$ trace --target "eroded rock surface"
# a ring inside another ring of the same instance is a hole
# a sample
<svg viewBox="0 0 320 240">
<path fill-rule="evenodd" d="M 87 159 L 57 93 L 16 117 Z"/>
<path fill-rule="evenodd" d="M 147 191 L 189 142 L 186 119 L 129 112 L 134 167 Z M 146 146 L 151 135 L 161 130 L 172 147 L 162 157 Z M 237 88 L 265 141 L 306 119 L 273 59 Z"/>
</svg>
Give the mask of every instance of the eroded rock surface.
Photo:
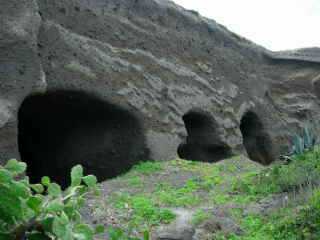
<svg viewBox="0 0 320 240">
<path fill-rule="evenodd" d="M 192 222 L 195 211 L 186 209 L 174 209 L 173 211 L 176 215 L 176 219 L 172 223 L 167 225 L 163 225 L 157 228 L 152 235 L 152 239 L 157 240 L 206 240 L 212 239 L 214 234 L 223 233 L 226 235 L 233 234 L 240 234 L 242 231 L 238 225 L 224 212 L 218 209 L 204 209 L 202 210 L 208 214 L 208 219 L 197 225 Z"/>
<path fill-rule="evenodd" d="M 176 218 L 174 222 L 169 225 L 165 225 L 158 228 L 153 234 L 152 239 L 159 240 L 192 240 L 195 233 L 195 229 L 191 221 L 192 221 L 193 211 L 189 211 L 184 209 L 176 209 L 173 211 L 176 215 Z"/>
<path fill-rule="evenodd" d="M 267 155 L 269 163 L 288 150 L 291 136 L 302 128 L 307 122 L 316 125 L 319 118 L 319 105 L 317 83 L 320 72 L 320 63 L 302 58 L 297 58 L 293 61 L 274 56 L 267 50 L 231 32 L 214 21 L 201 17 L 195 12 L 185 10 L 169 1 L 160 0 L 112 0 L 108 1 L 60 0 L 0 0 L 0 127 L 0 158 L 3 162 L 12 156 L 29 162 L 21 156 L 21 150 L 18 146 L 18 120 L 18 112 L 21 105 L 29 95 L 50 94 L 55 91 L 75 91 L 98 98 L 102 101 L 122 109 L 139 121 L 145 140 L 138 150 L 142 152 L 149 152 L 145 159 L 167 160 L 176 156 L 180 144 L 188 139 L 188 133 L 182 116 L 197 109 L 205 112 L 215 128 L 208 128 L 206 142 L 218 142 L 218 147 L 207 148 L 197 147 L 196 155 L 190 147 L 188 156 L 204 156 L 208 162 L 222 159 L 211 157 L 217 155 L 229 155 L 248 152 L 249 156 L 262 154 L 256 147 L 253 154 L 244 142 L 240 127 L 241 120 L 249 110 L 258 118 L 268 143 Z M 202 147 L 203 135 L 192 137 L 192 144 Z M 94 158 L 89 161 L 94 167 L 103 168 L 103 161 Z M 109 161 L 122 161 L 107 154 L 103 154 L 99 157 Z M 59 143 L 64 145 L 72 135 L 65 134 L 66 137 L 59 137 Z M 80 138 L 85 140 L 92 128 L 87 131 L 79 132 Z M 41 108 L 36 108 L 33 115 L 43 115 Z M 125 140 L 129 134 L 122 131 L 120 141 Z M 41 140 L 50 144 L 48 137 L 44 132 Z M 127 148 L 115 148 L 111 150 L 117 154 Z M 40 130 L 40 125 L 31 121 L 31 126 Z M 130 163 L 145 160 L 137 158 L 130 159 Z M 79 163 L 88 163 L 89 159 L 79 159 Z M 127 149 L 135 148 L 135 143 L 131 142 Z M 87 142 L 72 147 L 78 148 L 81 154 L 81 145 Z M 72 154 L 72 150 L 67 149 L 65 155 Z M 100 151 L 93 146 L 91 152 Z M 58 154 L 51 157 L 58 159 Z M 62 164 L 62 168 L 70 167 Z"/>
<path fill-rule="evenodd" d="M 275 59 L 284 60 L 300 61 L 300 60 L 308 62 L 320 63 L 320 48 L 316 47 L 312 47 L 314 48 L 305 48 L 292 50 L 275 52 L 271 53 L 270 56 Z"/>
</svg>

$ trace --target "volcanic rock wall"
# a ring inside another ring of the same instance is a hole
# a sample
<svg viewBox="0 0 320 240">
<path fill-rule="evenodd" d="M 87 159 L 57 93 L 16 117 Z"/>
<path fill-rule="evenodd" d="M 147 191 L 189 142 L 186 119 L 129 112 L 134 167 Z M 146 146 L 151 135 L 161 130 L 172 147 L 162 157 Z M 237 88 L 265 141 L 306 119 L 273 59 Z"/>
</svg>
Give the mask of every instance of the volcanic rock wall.
<svg viewBox="0 0 320 240">
<path fill-rule="evenodd" d="M 35 170 L 29 171 L 30 175 L 47 174 L 55 176 L 77 163 L 81 163 L 89 169 L 101 169 L 94 172 L 102 179 L 121 173 L 118 169 L 106 174 L 105 168 L 114 169 L 122 165 L 124 170 L 141 160 L 168 160 L 179 155 L 184 158 L 212 162 L 240 153 L 246 153 L 255 161 L 267 165 L 289 149 L 291 136 L 307 124 L 317 125 L 320 111 L 318 97 L 318 79 L 320 75 L 320 63 L 293 57 L 288 58 L 271 52 L 231 32 L 212 20 L 203 18 L 195 12 L 185 10 L 167 0 L 11 0 L 0 0 L 0 162 L 15 157 L 31 164 L 37 162 Z"/>
</svg>

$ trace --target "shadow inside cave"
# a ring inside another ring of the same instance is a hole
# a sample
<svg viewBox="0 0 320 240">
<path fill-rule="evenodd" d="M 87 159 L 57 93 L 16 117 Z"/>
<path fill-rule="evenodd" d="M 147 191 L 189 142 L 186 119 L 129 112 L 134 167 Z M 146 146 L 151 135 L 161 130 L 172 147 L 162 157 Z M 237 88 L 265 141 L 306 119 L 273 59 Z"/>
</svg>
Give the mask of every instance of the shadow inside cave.
<svg viewBox="0 0 320 240">
<path fill-rule="evenodd" d="M 273 162 L 275 158 L 273 152 L 273 147 L 272 142 L 270 137 L 264 128 L 263 123 L 255 113 L 251 111 L 247 111 L 249 112 L 245 113 L 241 120 L 240 127 L 241 132 L 243 137 L 243 143 L 246 150 L 250 159 L 264 165 L 267 165 Z"/>
<path fill-rule="evenodd" d="M 118 106 L 82 92 L 72 91 L 54 91 L 43 94 L 29 96 L 23 101 L 18 114 L 18 140 L 21 159 L 28 164 L 27 172 L 31 182 L 39 182 L 42 176 L 49 176 L 64 187 L 70 182 L 70 169 L 77 164 L 83 165 L 86 174 L 95 174 L 99 181 L 118 176 L 128 170 L 139 161 L 148 158 L 148 151 L 146 150 L 144 133 L 138 118 L 130 112 Z"/>
<path fill-rule="evenodd" d="M 178 153 L 179 157 L 184 159 L 191 160 L 207 162 L 216 162 L 230 157 L 233 155 L 232 150 L 228 145 L 221 140 L 219 135 L 217 132 L 217 128 L 216 124 L 212 118 L 209 114 L 202 111 L 196 110 L 192 110 L 183 116 L 183 119 L 188 135 L 185 142 L 181 143 L 178 148 Z"/>
</svg>

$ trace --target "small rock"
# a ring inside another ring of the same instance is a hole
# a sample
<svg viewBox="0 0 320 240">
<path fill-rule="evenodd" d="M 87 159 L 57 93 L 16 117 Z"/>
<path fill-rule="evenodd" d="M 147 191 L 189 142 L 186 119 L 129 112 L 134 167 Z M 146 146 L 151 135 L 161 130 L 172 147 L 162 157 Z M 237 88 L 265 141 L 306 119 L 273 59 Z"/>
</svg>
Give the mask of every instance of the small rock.
<svg viewBox="0 0 320 240">
<path fill-rule="evenodd" d="M 162 226 L 157 229 L 153 235 L 152 239 L 157 240 L 192 240 L 195 233 L 195 229 L 191 223 L 192 215 L 193 217 L 193 212 L 183 209 L 176 209 L 172 211 L 177 215 L 177 216 L 175 221 L 169 225 Z"/>
</svg>

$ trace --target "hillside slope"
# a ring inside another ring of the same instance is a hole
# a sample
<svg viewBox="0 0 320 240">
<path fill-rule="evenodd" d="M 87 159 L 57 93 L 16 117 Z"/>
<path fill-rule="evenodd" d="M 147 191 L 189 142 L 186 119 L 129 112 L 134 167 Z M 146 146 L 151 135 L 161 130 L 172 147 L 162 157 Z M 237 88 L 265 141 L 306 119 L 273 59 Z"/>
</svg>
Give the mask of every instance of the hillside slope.
<svg viewBox="0 0 320 240">
<path fill-rule="evenodd" d="M 270 167 L 262 167 L 242 156 L 224 160 L 222 163 L 212 164 L 178 160 L 162 163 L 153 162 L 142 163 L 125 175 L 113 180 L 101 184 L 103 194 L 99 199 L 93 198 L 88 203 L 89 209 L 83 213 L 93 223 L 102 223 L 108 226 L 120 227 L 137 236 L 148 230 L 153 235 L 152 239 L 177 239 L 181 240 L 194 239 L 203 240 L 208 239 L 232 239 L 236 240 L 266 239 L 270 240 L 281 239 L 318 239 L 320 233 L 316 228 L 320 214 L 319 210 L 314 209 L 320 201 L 320 192 L 317 187 L 320 181 L 319 161 L 320 149 L 317 148 L 300 156 L 293 157 L 290 164 L 277 163 Z M 312 210 L 314 215 L 308 215 Z"/>
<path fill-rule="evenodd" d="M 100 182 L 124 173 L 141 160 L 157 160 L 166 161 L 178 157 L 186 159 L 196 159 L 206 162 L 214 162 L 240 154 L 248 156 L 251 160 L 267 165 L 278 159 L 280 155 L 287 153 L 292 144 L 292 136 L 310 124 L 315 130 L 319 129 L 320 109 L 320 65 L 316 62 L 270 58 L 267 50 L 233 33 L 215 21 L 203 17 L 193 11 L 189 11 L 168 1 L 152 0 L 9 0 L 0 0 L 0 127 L 0 162 L 13 158 L 28 162 L 28 173 L 35 182 L 43 175 L 48 175 L 63 185 L 67 185 L 67 174 L 73 165 L 82 164 L 86 170 L 96 175 Z"/>
</svg>

